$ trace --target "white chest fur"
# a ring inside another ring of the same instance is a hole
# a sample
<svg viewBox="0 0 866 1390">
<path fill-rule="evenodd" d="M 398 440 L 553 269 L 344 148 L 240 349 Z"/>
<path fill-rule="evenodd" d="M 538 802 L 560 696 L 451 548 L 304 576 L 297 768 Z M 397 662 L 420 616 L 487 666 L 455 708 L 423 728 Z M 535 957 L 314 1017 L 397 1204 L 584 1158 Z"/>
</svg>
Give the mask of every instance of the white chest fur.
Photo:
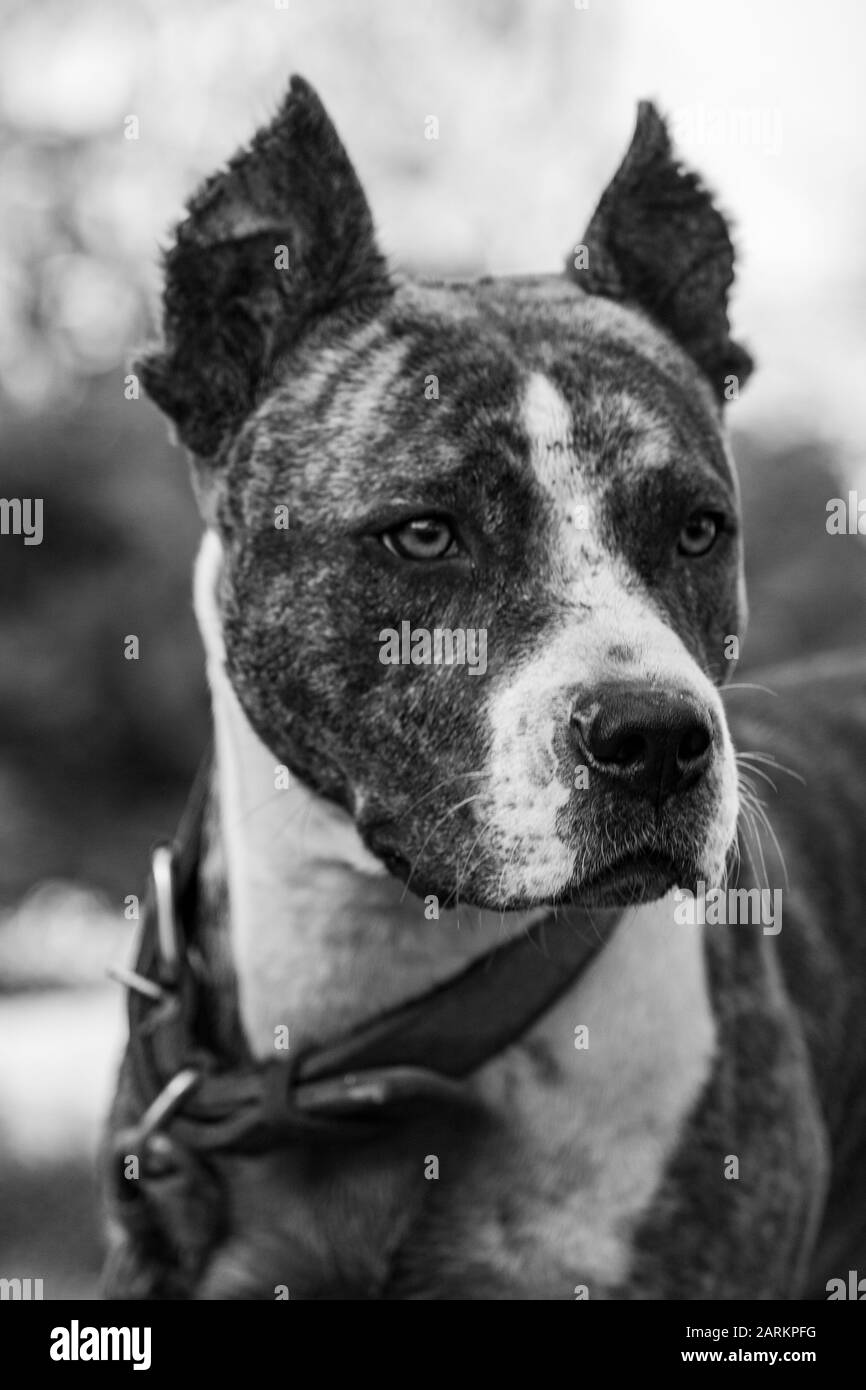
<svg viewBox="0 0 866 1390">
<path fill-rule="evenodd" d="M 709 1002 L 701 931 L 674 923 L 672 895 L 656 903 L 627 910 L 608 943 L 576 985 L 531 1033 L 532 1048 L 516 1046 L 484 1071 L 483 1088 L 490 1104 L 508 1112 L 514 1143 L 508 1162 L 512 1180 L 523 1195 L 516 1220 L 506 1230 L 479 1184 L 477 1245 L 486 1242 L 505 1264 L 514 1260 L 513 1274 L 534 1297 L 571 1297 L 570 1274 L 588 1284 L 591 1299 L 627 1278 L 633 1228 L 648 1209 L 692 1107 L 709 1076 L 715 1050 L 716 1028 Z M 542 1049 L 557 1069 L 546 1082 L 534 1059 Z M 532 1264 L 525 1253 L 533 1248 L 538 1252 Z"/>
</svg>

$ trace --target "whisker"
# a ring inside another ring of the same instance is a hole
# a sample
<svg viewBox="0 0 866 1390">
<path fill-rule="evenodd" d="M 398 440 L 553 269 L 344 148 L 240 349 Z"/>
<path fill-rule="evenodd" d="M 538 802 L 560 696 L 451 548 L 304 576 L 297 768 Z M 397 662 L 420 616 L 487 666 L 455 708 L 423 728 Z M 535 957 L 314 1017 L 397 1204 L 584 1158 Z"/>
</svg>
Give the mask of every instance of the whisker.
<svg viewBox="0 0 866 1390">
<path fill-rule="evenodd" d="M 740 782 L 740 790 L 745 824 L 750 834 L 755 852 L 760 861 L 760 866 L 763 883 L 769 887 L 769 878 L 767 873 L 765 857 L 756 818 L 756 811 L 758 803 L 757 792 L 741 777 Z"/>
<path fill-rule="evenodd" d="M 406 815 L 412 814 L 423 801 L 460 778 L 487 778 L 491 774 L 481 770 L 454 773 L 425 792 L 413 802 L 407 810 Z"/>
<path fill-rule="evenodd" d="M 509 871 L 513 864 L 515 856 L 521 844 L 520 838 L 516 838 L 511 853 L 507 862 L 503 867 L 500 876 L 497 892 L 497 896 L 501 899 L 503 891 L 503 881 L 507 872 Z M 504 917 L 506 909 L 503 907 L 500 911 L 500 932 L 504 926 Z"/>
<path fill-rule="evenodd" d="M 763 825 L 770 837 L 776 850 L 782 870 L 785 886 L 789 888 L 790 882 L 785 856 L 774 828 L 771 823 L 767 810 L 754 788 L 744 783 L 740 785 L 746 801 L 752 813 L 753 821 L 753 829 L 756 842 L 760 846 L 760 838 L 759 825 Z M 761 849 L 762 864 L 766 887 L 770 886 L 765 863 L 763 859 L 763 850 Z"/>
<path fill-rule="evenodd" d="M 482 827 L 469 849 L 468 853 L 464 861 L 465 867 L 462 871 L 458 867 L 455 883 L 455 900 L 459 903 L 459 897 L 462 886 L 468 875 L 469 865 L 473 852 L 485 833 L 486 825 L 482 825 Z M 481 860 L 486 852 L 482 851 Z"/>
<path fill-rule="evenodd" d="M 778 793 L 778 788 L 767 773 L 756 767 L 749 767 L 748 770 L 751 774 L 759 777 L 767 783 L 773 790 L 773 791 Z"/>
<path fill-rule="evenodd" d="M 770 821 L 765 807 L 759 803 L 755 808 L 756 813 L 769 834 L 773 842 L 781 864 L 785 886 L 789 887 L 789 879 L 785 857 L 775 831 Z"/>
<path fill-rule="evenodd" d="M 753 690 L 768 694 L 774 697 L 778 697 L 778 692 L 760 684 L 744 682 L 731 682 L 723 687 L 724 692 L 743 690 Z"/>
<path fill-rule="evenodd" d="M 735 757 L 752 762 L 758 762 L 782 772 L 798 781 L 803 785 L 807 785 L 805 778 L 799 773 L 783 764 L 772 755 L 764 752 L 738 751 Z"/>
<path fill-rule="evenodd" d="M 424 850 L 432 837 L 443 823 L 463 807 L 482 798 L 482 793 L 478 792 L 465 799 L 449 809 L 435 822 L 431 830 L 426 837 L 411 866 L 401 895 L 400 902 L 404 901 L 412 877 L 417 867 Z"/>
</svg>

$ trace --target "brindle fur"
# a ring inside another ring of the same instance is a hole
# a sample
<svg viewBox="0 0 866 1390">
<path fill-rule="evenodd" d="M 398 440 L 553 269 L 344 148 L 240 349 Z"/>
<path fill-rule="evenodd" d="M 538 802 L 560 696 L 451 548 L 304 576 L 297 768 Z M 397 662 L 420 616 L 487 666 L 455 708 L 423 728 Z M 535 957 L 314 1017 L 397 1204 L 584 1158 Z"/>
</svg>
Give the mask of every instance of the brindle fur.
<svg viewBox="0 0 866 1390">
<path fill-rule="evenodd" d="M 306 785 L 351 812 L 367 846 L 416 891 L 452 901 L 458 873 L 465 901 L 506 910 L 534 905 L 532 891 L 500 897 L 501 845 L 471 856 L 480 828 L 472 805 L 449 817 L 461 775 L 484 766 L 490 750 L 487 689 L 529 660 L 570 611 L 577 626 L 613 562 L 716 686 L 731 673 L 723 642 L 745 628 L 740 537 L 735 522 L 703 566 L 672 564 L 670 527 L 709 496 L 735 517 L 739 499 L 722 428 L 726 378 L 744 383 L 751 361 L 730 338 L 726 306 L 734 258 L 726 224 L 697 179 L 676 166 L 660 116 L 643 104 L 632 146 L 584 236 L 589 266 L 562 275 L 452 283 L 407 283 L 386 269 L 358 180 L 314 92 L 297 78 L 278 118 L 195 198 L 166 263 L 165 343 L 143 363 L 144 382 L 191 450 L 200 505 L 224 547 L 219 597 L 229 676 L 253 731 Z M 780 938 L 744 928 L 707 930 L 707 979 L 716 1035 L 714 1062 L 647 1209 L 628 1234 L 630 1256 L 590 1279 L 592 1298 L 823 1297 L 823 1279 L 866 1262 L 862 1168 L 866 1144 L 863 793 L 850 774 L 866 751 L 864 669 L 774 677 L 778 700 L 738 690 L 728 700 L 737 747 L 769 749 L 808 781 L 807 791 L 786 775 L 767 801 L 791 874 Z M 528 1037 L 498 1074 L 505 1090 L 520 1073 L 553 1133 L 527 1166 L 521 1125 L 501 1110 L 453 1132 L 410 1132 L 385 1151 L 321 1154 L 314 1178 L 305 1153 L 222 1163 L 234 1200 L 234 1229 L 194 1296 L 272 1297 L 274 1284 L 290 1283 L 293 1297 L 567 1298 L 587 1276 L 566 1237 L 527 1236 L 526 1211 L 566 1205 L 604 1159 L 557 1115 L 572 1039 L 550 1026 Z M 595 526 L 581 553 L 587 584 L 581 604 L 569 597 L 574 576 L 550 542 L 557 508 L 533 470 L 521 399 L 532 373 L 542 373 L 568 404 L 574 483 L 592 499 Z M 435 667 L 383 667 L 376 635 L 408 618 L 415 627 L 487 627 L 489 677 L 445 682 Z M 371 529 L 387 523 L 397 495 L 462 518 L 472 562 L 406 569 L 378 546 Z M 230 961 L 216 803 L 203 879 L 203 931 L 214 990 L 213 1042 L 235 1056 L 241 1043 Z M 584 865 L 644 833 L 643 818 L 602 786 L 567 803 L 555 832 Z M 683 883 L 697 878 L 717 792 L 709 783 L 664 809 L 652 833 L 677 855 Z M 449 1180 L 422 1184 L 404 1162 L 430 1144 Z M 635 647 L 611 629 L 601 655 L 612 671 L 634 665 Z M 548 776 L 561 778 L 570 754 L 560 741 Z M 289 532 L 274 529 L 274 505 L 290 506 Z M 291 272 L 274 270 L 275 246 L 289 246 Z M 726 1154 L 739 1157 L 739 1180 L 724 1179 Z M 516 844 L 516 882 L 532 851 Z M 424 398 L 429 374 L 439 377 L 439 400 Z M 781 866 L 770 859 L 769 883 L 781 884 Z M 578 871 L 559 896 L 581 891 Z"/>
</svg>

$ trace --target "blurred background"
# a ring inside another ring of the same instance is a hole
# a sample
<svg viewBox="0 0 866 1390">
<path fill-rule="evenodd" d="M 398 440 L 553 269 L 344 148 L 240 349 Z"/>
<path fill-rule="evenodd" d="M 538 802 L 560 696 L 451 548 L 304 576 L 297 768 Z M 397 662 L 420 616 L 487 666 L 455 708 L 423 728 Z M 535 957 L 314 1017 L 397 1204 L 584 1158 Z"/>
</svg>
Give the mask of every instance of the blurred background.
<svg viewBox="0 0 866 1390">
<path fill-rule="evenodd" d="M 866 637 L 866 541 L 825 533 L 826 501 L 866 485 L 866 196 L 864 51 L 866 9 L 853 0 L 828 0 L 818 9 L 796 0 L 587 0 L 140 0 L 132 7 L 101 0 L 0 0 L 0 494 L 44 499 L 43 544 L 0 535 L 0 1277 L 43 1277 L 46 1298 L 95 1295 L 100 1250 L 91 1161 L 121 1042 L 121 1001 L 103 981 L 105 966 L 129 948 L 122 898 L 140 891 L 149 843 L 172 830 L 207 734 L 207 699 L 190 601 L 190 567 L 199 528 L 182 455 L 154 407 L 123 392 L 136 348 L 154 331 L 159 252 L 192 189 L 273 113 L 294 70 L 316 85 L 355 161 L 392 263 L 407 270 L 456 275 L 557 270 L 628 144 L 638 98 L 652 96 L 668 115 L 679 147 L 734 217 L 741 261 L 732 317 L 761 368 L 730 414 L 744 493 L 752 620 L 745 666 L 856 642 Z M 123 659 L 126 635 L 139 636 L 140 660 Z M 424 139 L 426 116 L 439 117 L 439 140 Z"/>
</svg>

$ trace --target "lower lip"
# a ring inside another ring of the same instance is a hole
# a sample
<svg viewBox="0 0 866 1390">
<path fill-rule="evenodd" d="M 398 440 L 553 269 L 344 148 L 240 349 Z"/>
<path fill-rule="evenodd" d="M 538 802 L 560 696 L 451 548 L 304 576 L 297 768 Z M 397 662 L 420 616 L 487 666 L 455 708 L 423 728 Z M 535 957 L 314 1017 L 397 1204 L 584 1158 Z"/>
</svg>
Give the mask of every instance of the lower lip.
<svg viewBox="0 0 866 1390">
<path fill-rule="evenodd" d="M 630 856 L 617 862 L 579 885 L 574 896 L 579 900 L 590 897 L 594 899 L 611 894 L 620 902 L 627 893 L 635 901 L 663 896 L 677 881 L 678 875 L 676 867 L 670 858 L 656 854 Z"/>
</svg>

